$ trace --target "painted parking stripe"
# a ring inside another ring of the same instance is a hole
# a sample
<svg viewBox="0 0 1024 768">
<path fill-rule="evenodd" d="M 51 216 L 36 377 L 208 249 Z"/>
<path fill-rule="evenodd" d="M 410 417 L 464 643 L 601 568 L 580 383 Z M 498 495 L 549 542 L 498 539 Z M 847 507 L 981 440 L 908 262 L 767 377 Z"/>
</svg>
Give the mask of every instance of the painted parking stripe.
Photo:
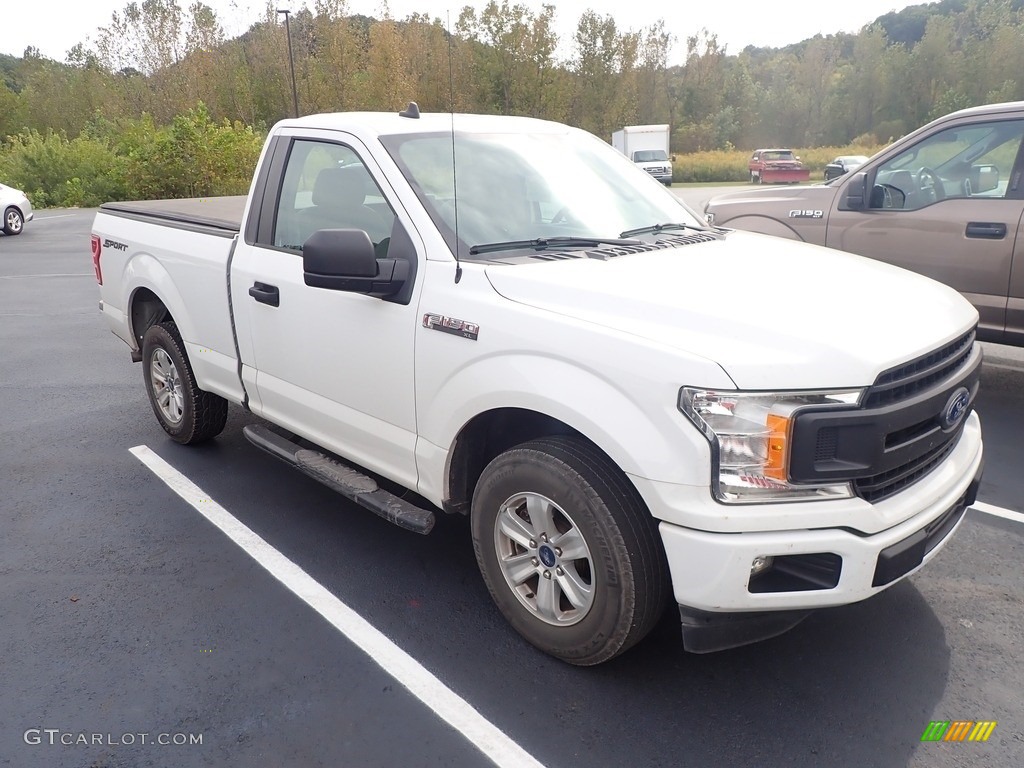
<svg viewBox="0 0 1024 768">
<path fill-rule="evenodd" d="M 999 517 L 1019 523 L 1024 524 L 1024 514 L 993 505 L 982 502 L 976 502 L 971 508 L 987 514 Z"/>
<path fill-rule="evenodd" d="M 134 455 L 172 490 L 214 525 L 280 582 L 322 616 L 396 680 L 466 738 L 496 765 L 502 768 L 544 768 L 540 763 L 415 660 L 299 567 L 214 501 L 202 490 L 143 444 L 129 450 Z"/>
<path fill-rule="evenodd" d="M 18 275 L 10 275 L 0 276 L 0 279 L 9 280 L 35 279 L 50 278 L 83 277 L 95 277 L 95 272 L 84 272 L 82 273 L 64 273 L 40 274 Z"/>
</svg>

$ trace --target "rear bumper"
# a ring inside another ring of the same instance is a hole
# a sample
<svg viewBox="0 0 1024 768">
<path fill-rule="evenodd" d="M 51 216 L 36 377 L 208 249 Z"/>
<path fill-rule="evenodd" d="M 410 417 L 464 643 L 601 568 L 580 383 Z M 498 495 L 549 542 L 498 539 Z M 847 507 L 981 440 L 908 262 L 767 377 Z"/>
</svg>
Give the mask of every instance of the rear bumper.
<svg viewBox="0 0 1024 768">
<path fill-rule="evenodd" d="M 129 346 L 133 353 L 138 351 L 134 342 L 129 325 L 127 317 L 124 312 L 105 301 L 101 299 L 99 302 L 99 307 L 100 311 L 112 332 Z"/>
</svg>

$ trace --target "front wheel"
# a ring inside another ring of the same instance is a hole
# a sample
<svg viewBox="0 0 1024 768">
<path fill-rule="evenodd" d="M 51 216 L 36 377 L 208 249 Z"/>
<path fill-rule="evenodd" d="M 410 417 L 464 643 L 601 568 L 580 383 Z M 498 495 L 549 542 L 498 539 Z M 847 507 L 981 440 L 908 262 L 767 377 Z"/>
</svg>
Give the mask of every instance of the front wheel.
<svg viewBox="0 0 1024 768">
<path fill-rule="evenodd" d="M 199 389 L 174 322 L 163 322 L 150 327 L 143 336 L 142 352 L 144 377 L 148 396 L 154 412 L 164 431 L 174 440 L 182 444 L 198 443 L 214 437 L 222 431 L 226 423 L 228 404 L 224 397 Z"/>
<path fill-rule="evenodd" d="M 570 437 L 550 437 L 522 444 L 498 456 L 486 467 L 475 490 L 472 507 L 472 533 L 478 564 L 495 603 L 512 626 L 528 641 L 546 653 L 576 665 L 594 665 L 610 659 L 642 640 L 661 616 L 667 598 L 668 574 L 655 522 L 625 475 L 592 445 Z"/>
<path fill-rule="evenodd" d="M 3 230 L 6 235 L 16 235 L 22 232 L 24 224 L 24 220 L 22 214 L 17 208 L 10 207 L 5 210 L 4 217 Z"/>
</svg>

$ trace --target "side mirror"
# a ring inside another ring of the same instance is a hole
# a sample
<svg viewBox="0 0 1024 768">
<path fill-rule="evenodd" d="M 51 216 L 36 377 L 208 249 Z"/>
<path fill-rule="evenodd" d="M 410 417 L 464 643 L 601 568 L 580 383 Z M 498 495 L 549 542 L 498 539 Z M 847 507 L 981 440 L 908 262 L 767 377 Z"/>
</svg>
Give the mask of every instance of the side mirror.
<svg viewBox="0 0 1024 768">
<path fill-rule="evenodd" d="M 306 241 L 303 247 L 304 283 L 311 287 L 365 294 L 381 298 L 392 296 L 403 288 L 410 273 L 408 261 L 376 258 L 373 244 L 365 231 L 350 229 L 325 229 L 314 232 Z"/>
<path fill-rule="evenodd" d="M 862 172 L 853 175 L 845 186 L 844 197 L 842 202 L 841 209 L 846 210 L 862 210 L 868 207 L 870 201 L 866 173 Z"/>
<path fill-rule="evenodd" d="M 997 167 L 993 165 L 974 165 L 971 169 L 969 178 L 972 193 L 981 193 L 990 191 L 996 189 L 999 184 L 999 171 Z"/>
</svg>

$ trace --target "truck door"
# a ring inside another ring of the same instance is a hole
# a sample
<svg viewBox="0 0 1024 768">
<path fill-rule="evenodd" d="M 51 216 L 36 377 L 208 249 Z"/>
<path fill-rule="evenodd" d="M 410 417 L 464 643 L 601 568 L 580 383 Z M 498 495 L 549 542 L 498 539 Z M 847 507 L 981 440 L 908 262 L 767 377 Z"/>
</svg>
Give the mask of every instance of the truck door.
<svg viewBox="0 0 1024 768">
<path fill-rule="evenodd" d="M 926 275 L 957 289 L 976 306 L 980 315 L 980 337 L 1001 342 L 1005 328 L 1012 261 L 1024 212 L 1024 189 L 1020 161 L 1024 120 L 990 120 L 975 122 L 956 124 L 929 135 L 895 155 L 882 159 L 867 171 L 869 197 L 864 208 L 852 210 L 843 203 L 856 176 L 844 184 L 828 222 L 825 242 L 828 246 L 874 258 Z"/>
<path fill-rule="evenodd" d="M 319 229 L 360 229 L 367 232 L 380 258 L 387 254 L 396 226 L 415 239 L 414 229 L 371 171 L 377 165 L 364 161 L 369 155 L 358 141 L 325 132 L 324 138 L 288 137 L 276 149 L 277 179 L 269 179 L 259 215 L 258 232 L 246 231 L 246 241 L 237 247 L 231 270 L 233 302 L 243 362 L 255 371 L 254 412 L 341 455 L 410 487 L 416 487 L 415 444 L 414 349 L 418 288 L 409 303 L 395 303 L 357 293 L 311 287 L 304 283 L 302 243 Z M 416 239 L 414 250 L 423 252 Z"/>
</svg>

